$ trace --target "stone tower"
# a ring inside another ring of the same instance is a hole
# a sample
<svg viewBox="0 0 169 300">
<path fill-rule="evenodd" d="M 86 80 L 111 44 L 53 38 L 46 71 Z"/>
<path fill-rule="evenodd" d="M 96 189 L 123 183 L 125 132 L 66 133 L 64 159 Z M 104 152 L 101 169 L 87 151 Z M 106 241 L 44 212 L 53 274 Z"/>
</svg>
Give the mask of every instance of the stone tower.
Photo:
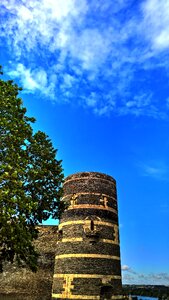
<svg viewBox="0 0 169 300">
<path fill-rule="evenodd" d="M 110 176 L 101 173 L 93 172 L 82 172 L 68 176 L 64 182 L 64 193 L 63 200 L 67 202 L 67 208 L 64 212 L 61 219 L 58 232 L 58 240 L 57 251 L 55 259 L 55 269 L 54 273 L 52 299 L 81 299 L 79 300 L 89 299 L 93 300 L 98 299 L 121 299 L 122 288 L 121 279 L 120 250 L 119 240 L 118 215 L 116 189 L 116 181 Z"/>
</svg>

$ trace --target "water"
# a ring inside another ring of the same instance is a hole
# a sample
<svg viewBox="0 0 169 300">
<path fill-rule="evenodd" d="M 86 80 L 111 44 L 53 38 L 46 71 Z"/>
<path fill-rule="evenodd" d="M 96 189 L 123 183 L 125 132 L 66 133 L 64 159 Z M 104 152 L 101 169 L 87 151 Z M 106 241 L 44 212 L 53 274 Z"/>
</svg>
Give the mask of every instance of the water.
<svg viewBox="0 0 169 300">
<path fill-rule="evenodd" d="M 158 298 L 154 297 L 138 296 L 136 296 L 137 298 L 137 300 L 158 300 Z M 134 295 L 134 297 L 135 297 L 135 296 Z M 1 300 L 1 299 L 0 298 L 0 300 Z"/>
</svg>

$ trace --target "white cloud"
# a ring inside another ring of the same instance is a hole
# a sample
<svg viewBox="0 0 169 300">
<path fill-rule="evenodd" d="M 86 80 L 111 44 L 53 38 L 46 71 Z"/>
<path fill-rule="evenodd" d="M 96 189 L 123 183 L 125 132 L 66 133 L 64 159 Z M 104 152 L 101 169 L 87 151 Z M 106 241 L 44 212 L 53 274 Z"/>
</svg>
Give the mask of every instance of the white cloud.
<svg viewBox="0 0 169 300">
<path fill-rule="evenodd" d="M 136 274 L 136 273 L 132 268 L 127 265 L 122 265 L 121 270 L 124 272 L 133 273 L 131 274 Z"/>
<path fill-rule="evenodd" d="M 100 33 L 97 29 L 85 29 L 81 34 L 77 36 L 75 33 L 72 41 L 69 40 L 70 44 L 68 47 L 71 54 L 73 58 L 77 59 L 81 62 L 81 66 L 82 66 L 84 70 L 90 70 L 95 72 L 96 71 L 103 65 L 111 51 L 111 47 L 109 47 L 110 43 L 109 39 L 104 32 Z"/>
<path fill-rule="evenodd" d="M 145 29 L 145 33 L 147 37 L 150 41 L 153 48 L 153 50 L 157 50 L 160 51 L 165 50 L 169 48 L 169 0 L 162 1 L 160 0 L 148 0 L 144 2 L 143 1 L 142 9 L 144 17 L 143 24 Z"/>
<path fill-rule="evenodd" d="M 87 100 L 85 101 L 87 106 L 91 107 L 95 107 L 97 102 L 97 94 L 93 92 L 92 92 L 88 98 L 84 100 Z"/>
<path fill-rule="evenodd" d="M 49 77 L 49 81 L 48 79 L 45 70 L 39 67 L 32 70 L 31 71 L 28 67 L 27 69 L 23 64 L 19 63 L 14 70 L 8 72 L 8 75 L 12 77 L 13 78 L 21 79 L 20 80 L 21 85 L 24 91 L 22 92 L 27 93 L 32 93 L 36 91 L 37 91 L 43 95 L 48 95 L 49 93 L 52 99 L 54 97 L 54 93 L 55 87 L 57 80 L 56 76 L 53 75 Z"/>
<path fill-rule="evenodd" d="M 33 16 L 30 10 L 31 9 L 26 8 L 28 7 L 22 6 L 21 5 L 19 12 L 18 10 L 18 15 L 20 18 L 25 20 L 25 22 L 32 20 L 31 21 L 33 20 Z"/>
<path fill-rule="evenodd" d="M 26 69 L 23 64 L 18 64 L 16 70 L 14 70 L 7 73 L 12 77 L 17 78 L 19 77 L 23 86 L 24 89 L 30 92 L 32 91 L 32 93 L 35 89 L 39 89 L 40 87 L 39 83 L 33 78 L 33 75 L 30 69 Z"/>
<path fill-rule="evenodd" d="M 12 64 L 8 66 L 8 74 L 18 78 L 25 89 L 30 92 L 38 93 L 54 100 L 59 95 L 60 101 L 78 101 L 78 104 L 88 107 L 95 113 L 99 115 L 114 113 L 119 114 L 132 114 L 136 116 L 145 115 L 157 118 L 167 117 L 167 109 L 169 94 L 161 96 L 151 89 L 154 81 L 153 70 L 157 67 L 161 75 L 165 80 L 169 73 L 169 63 L 166 54 L 162 56 L 162 51 L 167 50 L 169 46 L 169 1 L 151 0 L 140 1 L 135 7 L 134 13 L 130 12 L 131 1 L 118 0 L 114 1 L 108 0 L 103 1 L 71 0 L 20 0 L 2 0 L 0 5 L 1 15 L 0 35 L 2 39 L 2 45 L 6 44 L 13 59 Z"/>
<path fill-rule="evenodd" d="M 163 162 L 159 161 L 153 161 L 155 162 L 144 163 L 140 163 L 138 166 L 140 170 L 142 176 L 152 177 L 152 178 L 160 180 L 168 180 L 168 176 L 169 170 L 167 166 L 168 165 Z"/>
<path fill-rule="evenodd" d="M 167 273 L 149 273 L 151 274 L 139 273 L 135 272 L 132 274 L 128 272 L 123 272 L 122 276 L 123 284 L 142 284 L 159 285 L 169 285 L 169 274 Z M 126 271 L 128 271 L 127 269 Z"/>
<path fill-rule="evenodd" d="M 130 269 L 131 268 L 127 265 L 124 265 L 121 267 L 122 271 L 129 271 Z"/>
<path fill-rule="evenodd" d="M 68 74 L 65 74 L 64 77 L 64 84 L 65 84 L 67 88 L 71 88 L 75 79 L 74 77 Z"/>
<path fill-rule="evenodd" d="M 84 0 L 77 1 L 73 0 L 42 0 L 39 4 L 39 0 L 31 0 L 27 2 L 23 1 L 20 2 L 16 0 L 8 2 L 4 0 L 2 0 L 2 4 L 5 8 L 4 12 L 9 14 L 9 16 L 6 20 L 1 26 L 10 39 L 15 45 L 19 55 L 24 55 L 24 50 L 21 45 L 21 41 L 23 42 L 26 49 L 28 51 L 37 47 L 39 42 L 44 46 L 49 46 L 55 50 L 65 45 L 71 36 L 72 26 L 72 21 L 77 18 L 80 22 L 80 16 L 84 14 L 87 8 L 86 1 Z M 10 14 L 12 11 L 12 15 Z"/>
</svg>

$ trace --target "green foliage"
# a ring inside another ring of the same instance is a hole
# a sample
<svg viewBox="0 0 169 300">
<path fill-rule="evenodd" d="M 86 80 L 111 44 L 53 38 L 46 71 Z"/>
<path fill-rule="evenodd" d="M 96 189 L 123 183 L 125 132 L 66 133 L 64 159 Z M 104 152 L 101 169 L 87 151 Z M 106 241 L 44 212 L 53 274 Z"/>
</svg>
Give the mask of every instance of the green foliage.
<svg viewBox="0 0 169 300">
<path fill-rule="evenodd" d="M 2 272 L 4 262 L 7 261 L 13 262 L 15 258 L 19 265 L 26 264 L 31 270 L 35 271 L 37 267 L 37 261 L 38 255 L 35 250 L 33 244 L 33 240 L 37 237 L 38 233 L 35 226 L 51 216 L 58 219 L 64 208 L 64 204 L 60 200 L 62 193 L 61 185 L 63 180 L 63 173 L 61 162 L 56 159 L 56 150 L 54 149 L 50 140 L 46 134 L 40 131 L 34 134 L 31 125 L 36 120 L 26 116 L 26 109 L 23 105 L 22 100 L 18 95 L 20 88 L 10 80 L 6 81 L 0 79 L 0 268 Z"/>
</svg>

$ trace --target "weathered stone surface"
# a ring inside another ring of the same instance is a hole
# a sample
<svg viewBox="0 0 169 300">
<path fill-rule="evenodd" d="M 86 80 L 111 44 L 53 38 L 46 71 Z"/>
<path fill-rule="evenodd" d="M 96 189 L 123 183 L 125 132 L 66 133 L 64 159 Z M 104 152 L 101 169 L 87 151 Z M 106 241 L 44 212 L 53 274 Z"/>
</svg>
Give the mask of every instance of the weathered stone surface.
<svg viewBox="0 0 169 300">
<path fill-rule="evenodd" d="M 33 273 L 25 268 L 19 269 L 16 265 L 6 264 L 4 273 L 0 275 L 0 300 L 51 300 L 52 286 L 53 281 L 53 299 L 77 299 L 82 300 L 87 299 L 96 300 L 111 299 L 112 295 L 114 300 L 116 295 L 118 300 L 121 294 L 121 280 L 120 249 L 118 231 L 118 212 L 116 190 L 116 181 L 111 177 L 102 173 L 90 172 L 82 172 L 67 177 L 64 184 L 64 199 L 69 205 L 63 214 L 58 230 L 57 226 L 38 226 L 39 236 L 35 244 L 40 253 L 39 262 L 39 267 L 37 273 Z"/>
<path fill-rule="evenodd" d="M 59 227 L 59 237 L 55 260 L 55 265 L 53 285 L 53 299 L 92 299 L 112 299 L 112 297 L 121 297 L 122 290 L 121 279 L 120 250 L 118 228 L 118 214 L 116 190 L 116 181 L 111 177 L 102 173 L 90 172 L 84 172 L 71 175 L 66 178 L 63 186 L 64 190 L 63 200 L 67 202 L 67 207 L 62 216 Z"/>
<path fill-rule="evenodd" d="M 4 272 L 0 276 L 0 300 L 24 300 L 51 300 L 52 281 L 53 277 L 54 261 L 54 256 L 56 249 L 57 226 L 38 226 L 39 233 L 39 237 L 35 243 L 38 250 L 40 254 L 39 261 L 39 267 L 37 272 L 33 273 L 27 269 L 23 268 L 19 268 L 14 264 L 6 264 Z"/>
</svg>

